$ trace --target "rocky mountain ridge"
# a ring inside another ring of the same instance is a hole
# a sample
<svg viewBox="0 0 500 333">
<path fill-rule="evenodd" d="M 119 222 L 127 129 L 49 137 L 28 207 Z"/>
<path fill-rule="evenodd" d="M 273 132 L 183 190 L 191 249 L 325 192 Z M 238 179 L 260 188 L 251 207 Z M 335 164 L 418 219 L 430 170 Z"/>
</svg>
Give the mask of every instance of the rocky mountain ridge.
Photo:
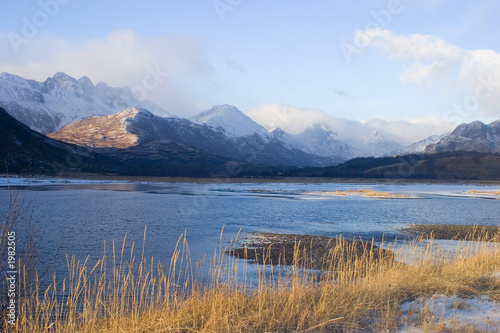
<svg viewBox="0 0 500 333">
<path fill-rule="evenodd" d="M 19 76 L 7 73 L 0 73 L 0 106 L 17 119 L 32 129 L 44 134 L 53 132 L 72 122 L 94 116 L 113 114 L 129 107 L 142 107 L 161 115 L 169 115 L 166 111 L 157 106 L 153 102 L 139 100 L 129 88 L 113 88 L 102 82 L 95 85 L 85 76 L 77 80 L 69 75 L 60 72 L 42 82 L 25 79 Z"/>
</svg>

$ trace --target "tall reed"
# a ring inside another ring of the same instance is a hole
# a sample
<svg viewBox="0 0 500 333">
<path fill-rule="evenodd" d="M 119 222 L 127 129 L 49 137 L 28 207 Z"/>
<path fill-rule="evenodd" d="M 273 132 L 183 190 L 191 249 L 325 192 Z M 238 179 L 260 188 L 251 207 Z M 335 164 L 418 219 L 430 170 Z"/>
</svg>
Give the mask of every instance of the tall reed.
<svg viewBox="0 0 500 333">
<path fill-rule="evenodd" d="M 479 242 L 473 251 L 468 247 L 453 254 L 430 241 L 418 239 L 401 247 L 397 244 L 385 244 L 384 248 L 393 252 L 395 256 L 389 256 L 373 243 L 362 243 L 366 250 L 359 254 L 359 241 L 348 241 L 339 237 L 336 244 L 324 258 L 322 270 L 311 269 L 311 247 L 297 242 L 294 249 L 293 260 L 286 265 L 271 265 L 269 253 L 263 253 L 258 263 L 249 263 L 244 259 L 226 254 L 234 250 L 237 239 L 224 248 L 217 249 L 209 261 L 209 279 L 202 282 L 199 278 L 203 262 L 192 263 L 185 233 L 178 240 L 168 267 L 142 256 L 138 262 L 134 255 L 134 245 L 128 254 L 124 253 L 126 238 L 119 247 L 111 244 L 111 259 L 105 255 L 95 263 L 79 262 L 73 257 L 68 258 L 69 277 L 60 282 L 55 275 L 52 284 L 43 292 L 36 287 L 20 306 L 17 324 L 8 330 L 14 332 L 240 332 L 321 332 L 396 331 L 401 323 L 401 302 L 437 294 L 452 295 L 474 295 L 485 294 L 500 300 L 500 282 L 491 275 L 500 270 L 500 250 L 489 242 Z"/>
</svg>

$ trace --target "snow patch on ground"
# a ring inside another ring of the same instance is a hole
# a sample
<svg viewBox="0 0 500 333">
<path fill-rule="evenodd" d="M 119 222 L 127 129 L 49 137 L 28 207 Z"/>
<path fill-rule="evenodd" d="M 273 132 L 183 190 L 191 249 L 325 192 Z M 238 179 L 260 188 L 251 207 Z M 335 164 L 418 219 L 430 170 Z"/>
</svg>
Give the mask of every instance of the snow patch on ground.
<svg viewBox="0 0 500 333">
<path fill-rule="evenodd" d="M 427 318 L 432 317 L 434 326 L 444 328 L 448 331 L 458 331 L 474 329 L 484 332 L 500 332 L 500 302 L 496 301 L 485 295 L 477 297 L 465 298 L 454 296 L 437 295 L 429 299 L 418 299 L 401 305 L 403 325 L 400 328 L 399 332 L 424 332 L 419 318 L 422 314 Z"/>
</svg>

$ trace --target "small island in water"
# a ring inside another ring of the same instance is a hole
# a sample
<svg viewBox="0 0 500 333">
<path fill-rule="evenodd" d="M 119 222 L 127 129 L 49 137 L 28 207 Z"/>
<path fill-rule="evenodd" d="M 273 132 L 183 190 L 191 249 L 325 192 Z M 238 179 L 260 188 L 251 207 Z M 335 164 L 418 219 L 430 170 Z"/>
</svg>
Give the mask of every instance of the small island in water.
<svg viewBox="0 0 500 333">
<path fill-rule="evenodd" d="M 379 191 L 376 191 L 372 189 L 359 189 L 357 190 L 347 190 L 325 191 L 309 192 L 305 192 L 305 194 L 310 195 L 335 196 L 357 196 L 372 197 L 390 199 L 398 198 L 407 199 L 415 199 L 420 197 L 415 195 L 399 194 L 392 193 Z"/>
</svg>

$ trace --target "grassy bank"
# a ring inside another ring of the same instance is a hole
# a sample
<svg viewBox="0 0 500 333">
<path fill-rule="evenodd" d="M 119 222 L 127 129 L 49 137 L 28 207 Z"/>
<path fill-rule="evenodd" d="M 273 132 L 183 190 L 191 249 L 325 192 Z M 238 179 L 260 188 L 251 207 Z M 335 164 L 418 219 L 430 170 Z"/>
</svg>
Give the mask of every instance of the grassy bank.
<svg viewBox="0 0 500 333">
<path fill-rule="evenodd" d="M 388 249 L 383 250 L 370 243 L 363 243 L 337 238 L 335 242 L 326 242 L 329 250 L 322 252 L 321 271 L 308 269 L 317 267 L 317 257 L 311 256 L 314 240 L 287 235 L 286 244 L 294 244 L 288 266 L 272 266 L 270 245 L 280 240 L 279 234 L 267 246 L 259 249 L 262 254 L 258 261 L 264 265 L 255 265 L 257 281 L 250 281 L 247 272 L 254 264 L 225 253 L 236 251 L 234 243 L 215 252 L 210 261 L 210 280 L 202 284 L 197 281 L 195 272 L 199 264 L 190 261 L 188 244 L 183 236 L 179 240 L 171 262 L 164 266 L 143 258 L 135 258 L 133 253 L 125 254 L 122 249 L 112 247 L 112 258 L 103 257 L 96 263 L 68 261 L 69 278 L 61 282 L 55 277 L 52 285 L 46 291 L 32 290 L 32 296 L 21 301 L 16 327 L 7 325 L 9 332 L 286 332 L 374 332 L 398 331 L 401 325 L 428 328 L 438 327 L 440 319 L 424 313 L 412 322 L 403 316 L 400 306 L 403 302 L 439 295 L 455 295 L 464 296 L 485 295 L 500 302 L 500 280 L 493 274 L 500 271 L 500 250 L 485 246 L 472 254 L 465 250 L 452 261 L 446 260 L 446 253 L 436 247 L 424 246 L 421 240 L 415 240 L 413 252 L 409 251 L 413 264 L 406 265 L 394 260 Z M 251 252 L 248 248 L 239 255 Z"/>
</svg>

